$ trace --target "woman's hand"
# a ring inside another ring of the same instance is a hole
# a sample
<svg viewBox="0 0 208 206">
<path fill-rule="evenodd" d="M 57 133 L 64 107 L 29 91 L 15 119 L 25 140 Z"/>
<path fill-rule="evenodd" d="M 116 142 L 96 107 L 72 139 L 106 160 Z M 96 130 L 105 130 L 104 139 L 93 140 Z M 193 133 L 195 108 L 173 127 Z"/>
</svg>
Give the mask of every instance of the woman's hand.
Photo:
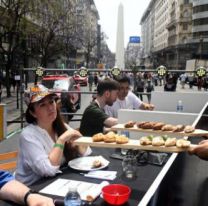
<svg viewBox="0 0 208 206">
<path fill-rule="evenodd" d="M 190 154 L 194 154 L 198 156 L 200 158 L 204 160 L 208 160 L 208 140 L 204 140 L 200 142 L 198 146 L 197 144 L 197 146 L 190 149 L 189 152 Z"/>
<path fill-rule="evenodd" d="M 68 130 L 61 135 L 58 139 L 58 141 L 59 141 L 63 144 L 66 142 L 71 142 L 71 143 L 75 141 L 77 139 L 82 136 L 80 132 L 76 130 L 73 129 L 69 129 L 71 130 Z"/>
</svg>

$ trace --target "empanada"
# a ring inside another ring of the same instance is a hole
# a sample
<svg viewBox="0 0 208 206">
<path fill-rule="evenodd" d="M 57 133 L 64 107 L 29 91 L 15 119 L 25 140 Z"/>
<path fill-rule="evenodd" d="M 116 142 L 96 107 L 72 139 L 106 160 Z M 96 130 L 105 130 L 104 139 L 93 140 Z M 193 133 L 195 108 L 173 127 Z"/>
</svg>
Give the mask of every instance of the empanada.
<svg viewBox="0 0 208 206">
<path fill-rule="evenodd" d="M 129 141 L 128 137 L 127 137 L 123 135 L 120 135 L 116 136 L 116 143 L 119 144 L 124 144 L 129 142 Z"/>
<path fill-rule="evenodd" d="M 152 141 L 152 146 L 163 146 L 165 143 L 164 139 L 162 137 L 158 136 L 156 137 L 154 137 Z"/>
<path fill-rule="evenodd" d="M 102 162 L 99 160 L 94 160 L 92 164 L 92 168 L 98 168 L 102 166 Z"/>
<path fill-rule="evenodd" d="M 190 143 L 191 145 L 190 141 L 184 139 L 180 139 L 176 141 L 176 146 L 180 148 L 186 148 L 190 147 Z"/>
<path fill-rule="evenodd" d="M 152 129 L 155 130 L 161 130 L 162 128 L 162 127 L 166 124 L 162 122 L 158 122 L 156 123 L 155 123 Z"/>
<path fill-rule="evenodd" d="M 163 131 L 173 131 L 175 128 L 175 126 L 170 124 L 168 124 L 164 125 L 161 129 Z"/>
<path fill-rule="evenodd" d="M 185 126 L 183 125 L 176 125 L 173 131 L 174 132 L 182 132 L 184 130 Z"/>
<path fill-rule="evenodd" d="M 111 131 L 112 132 L 108 132 L 105 136 L 104 134 L 104 142 L 108 143 L 112 143 L 116 141 L 116 134 L 115 133 Z"/>
<path fill-rule="evenodd" d="M 146 136 L 142 137 L 140 139 L 140 145 L 151 145 L 152 143 L 152 142 L 151 138 L 150 138 Z"/>
<path fill-rule="evenodd" d="M 125 128 L 130 128 L 134 126 L 136 122 L 132 121 L 130 121 L 125 124 L 124 125 Z"/>
<path fill-rule="evenodd" d="M 196 130 L 195 129 L 193 126 L 189 125 L 186 125 L 188 126 L 185 126 L 184 131 L 186 133 L 192 133 Z"/>
<path fill-rule="evenodd" d="M 93 142 L 97 142 L 104 141 L 104 134 L 102 133 L 98 133 L 92 136 L 92 138 Z"/>
<path fill-rule="evenodd" d="M 142 128 L 142 124 L 143 126 L 146 122 L 147 124 L 147 121 L 140 121 L 142 122 L 138 122 L 137 125 L 138 128 Z"/>
<path fill-rule="evenodd" d="M 156 123 L 154 122 L 148 122 L 144 123 L 144 124 L 140 126 L 140 128 L 145 129 L 153 129 L 153 128 Z"/>
<path fill-rule="evenodd" d="M 167 138 L 167 140 L 165 142 L 165 146 L 167 147 L 176 146 L 176 138 L 169 138 L 171 137 Z"/>
</svg>

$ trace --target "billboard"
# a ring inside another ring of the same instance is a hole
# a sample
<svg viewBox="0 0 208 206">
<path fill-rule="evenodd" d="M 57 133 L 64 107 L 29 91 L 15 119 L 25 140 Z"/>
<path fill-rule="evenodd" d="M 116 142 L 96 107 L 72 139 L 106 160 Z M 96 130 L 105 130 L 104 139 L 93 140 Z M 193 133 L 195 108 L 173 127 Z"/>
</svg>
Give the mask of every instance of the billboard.
<svg viewBox="0 0 208 206">
<path fill-rule="evenodd" d="M 140 43 L 140 36 L 130 36 L 129 39 L 129 43 Z"/>
</svg>

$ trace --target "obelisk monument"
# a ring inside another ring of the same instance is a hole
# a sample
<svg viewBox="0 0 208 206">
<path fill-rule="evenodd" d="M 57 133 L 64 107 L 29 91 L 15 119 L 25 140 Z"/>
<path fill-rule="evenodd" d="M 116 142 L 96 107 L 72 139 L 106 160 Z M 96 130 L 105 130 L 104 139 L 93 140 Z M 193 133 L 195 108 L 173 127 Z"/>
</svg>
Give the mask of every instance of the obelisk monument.
<svg viewBox="0 0 208 206">
<path fill-rule="evenodd" d="M 124 16 L 123 7 L 122 3 L 120 3 L 118 9 L 118 13 L 117 26 L 117 30 L 116 47 L 116 52 L 115 67 L 116 65 L 119 69 L 123 70 L 125 66 L 124 61 Z"/>
</svg>

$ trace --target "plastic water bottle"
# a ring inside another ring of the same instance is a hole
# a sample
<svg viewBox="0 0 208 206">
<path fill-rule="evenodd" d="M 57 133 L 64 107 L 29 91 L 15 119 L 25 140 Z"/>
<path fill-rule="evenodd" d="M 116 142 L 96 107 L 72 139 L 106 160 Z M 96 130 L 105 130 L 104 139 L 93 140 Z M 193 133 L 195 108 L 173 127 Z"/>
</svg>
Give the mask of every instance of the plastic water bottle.
<svg viewBox="0 0 208 206">
<path fill-rule="evenodd" d="M 64 206 L 81 206 L 81 199 L 79 193 L 77 191 L 77 187 L 72 186 L 70 187 L 69 188 L 68 193 L 66 195 L 64 199 Z"/>
<path fill-rule="evenodd" d="M 177 104 L 177 112 L 183 112 L 183 104 L 181 100 L 179 100 Z"/>
</svg>

